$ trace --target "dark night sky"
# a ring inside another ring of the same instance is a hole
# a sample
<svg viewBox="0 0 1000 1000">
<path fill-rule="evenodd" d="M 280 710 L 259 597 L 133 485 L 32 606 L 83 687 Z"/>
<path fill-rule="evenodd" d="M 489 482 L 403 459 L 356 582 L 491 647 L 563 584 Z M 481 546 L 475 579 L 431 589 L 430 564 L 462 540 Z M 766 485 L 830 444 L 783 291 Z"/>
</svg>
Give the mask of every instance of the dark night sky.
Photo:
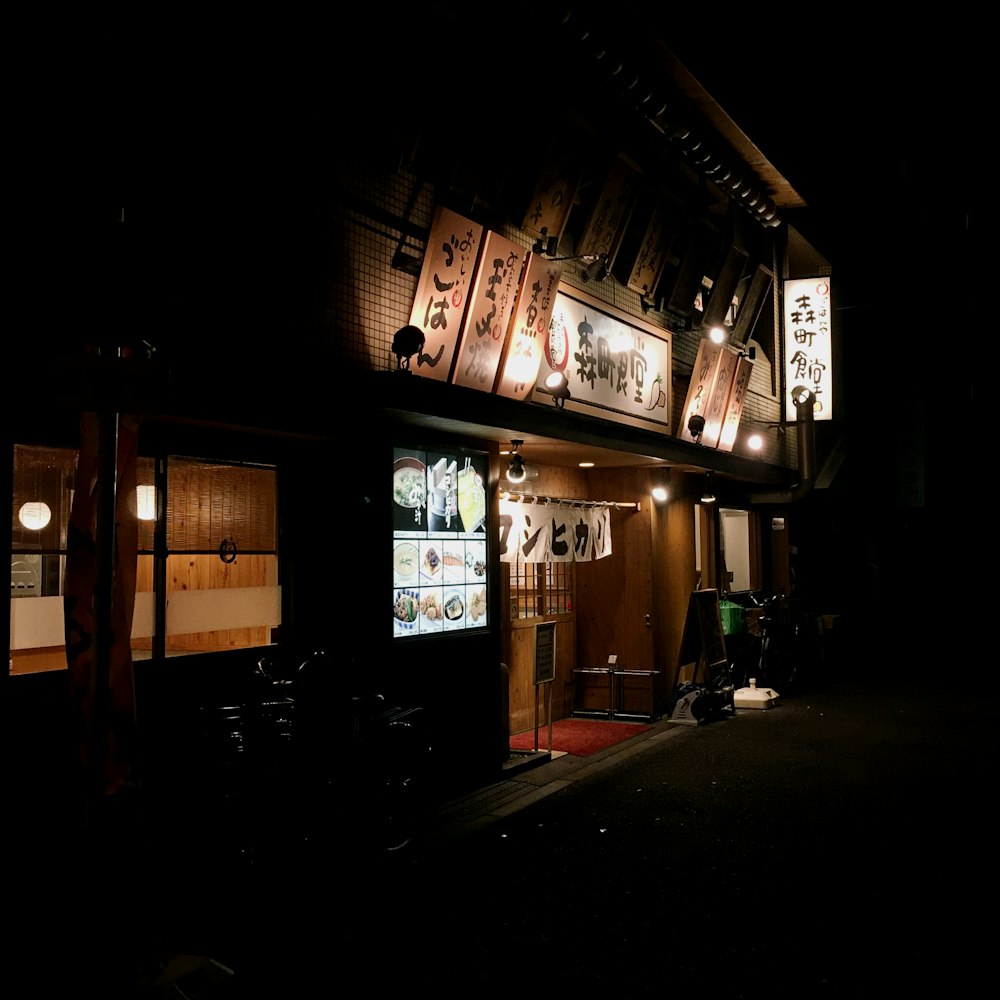
<svg viewBox="0 0 1000 1000">
<path fill-rule="evenodd" d="M 884 265 L 894 234 L 922 246 L 934 232 L 951 239 L 970 209 L 973 177 L 982 177 L 985 155 L 984 121 L 976 122 L 984 64 L 972 50 L 976 38 L 960 37 L 956 19 L 945 24 L 909 21 L 904 29 L 888 20 L 877 25 L 838 21 L 761 25 L 757 31 L 726 33 L 710 42 L 690 33 L 663 32 L 667 45 L 809 204 L 809 214 L 837 248 L 849 247 L 855 267 L 875 270 Z M 859 227 L 845 224 L 850 219 L 868 219 L 866 239 L 858 240 Z M 748 34 L 757 38 L 757 44 L 747 43 Z M 886 232 L 872 235 L 882 225 Z"/>
</svg>

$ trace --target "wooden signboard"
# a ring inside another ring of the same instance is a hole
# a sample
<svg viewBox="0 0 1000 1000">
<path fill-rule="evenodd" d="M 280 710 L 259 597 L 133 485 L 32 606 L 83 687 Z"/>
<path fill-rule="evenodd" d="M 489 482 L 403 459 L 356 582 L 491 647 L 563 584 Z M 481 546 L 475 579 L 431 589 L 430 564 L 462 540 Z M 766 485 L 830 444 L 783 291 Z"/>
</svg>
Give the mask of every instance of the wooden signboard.
<svg viewBox="0 0 1000 1000">
<path fill-rule="evenodd" d="M 475 273 L 485 228 L 440 206 L 436 211 L 410 316 L 410 324 L 424 331 L 425 343 L 416 360 L 416 365 L 410 369 L 420 375 L 447 382 L 451 375 L 457 343 L 471 298 L 471 283 Z"/>
<path fill-rule="evenodd" d="M 690 598 L 681 647 L 680 666 L 696 663 L 694 678 L 695 683 L 704 683 L 712 673 L 711 667 L 728 662 L 717 588 L 693 591 Z"/>
<path fill-rule="evenodd" d="M 715 377 L 707 403 L 701 412 L 706 421 L 700 444 L 705 447 L 714 448 L 718 446 L 727 406 L 731 394 L 739 357 L 737 353 L 724 344 L 720 352 Z"/>
<path fill-rule="evenodd" d="M 697 443 L 697 439 L 691 432 L 689 425 L 690 418 L 695 414 L 699 414 L 707 419 L 707 411 L 718 371 L 723 350 L 722 345 L 712 343 L 707 337 L 703 337 L 699 343 L 698 351 L 692 373 L 682 419 L 676 435 L 684 441 Z"/>
<path fill-rule="evenodd" d="M 554 681 L 554 672 L 555 622 L 536 624 L 535 649 L 535 678 L 534 683 L 537 685 Z"/>
<path fill-rule="evenodd" d="M 514 312 L 505 344 L 495 390 L 498 395 L 524 400 L 528 399 L 534 391 L 552 309 L 559 285 L 562 265 L 536 253 L 529 252 L 517 296 Z"/>
<path fill-rule="evenodd" d="M 491 392 L 496 380 L 523 267 L 526 252 L 514 242 L 492 231 L 487 231 L 461 332 L 452 380 L 454 384 Z"/>
</svg>

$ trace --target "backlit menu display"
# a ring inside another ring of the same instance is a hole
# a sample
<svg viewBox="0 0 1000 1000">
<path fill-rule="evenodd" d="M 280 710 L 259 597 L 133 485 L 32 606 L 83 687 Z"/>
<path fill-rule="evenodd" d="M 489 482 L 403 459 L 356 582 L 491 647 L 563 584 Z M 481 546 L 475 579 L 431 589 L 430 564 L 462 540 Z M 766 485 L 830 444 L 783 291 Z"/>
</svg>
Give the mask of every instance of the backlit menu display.
<svg viewBox="0 0 1000 1000">
<path fill-rule="evenodd" d="M 392 475 L 392 498 L 393 636 L 399 638 L 433 635 L 483 628 L 487 626 L 487 568 L 488 548 L 486 484 L 488 480 L 488 457 L 481 453 L 395 448 Z"/>
</svg>

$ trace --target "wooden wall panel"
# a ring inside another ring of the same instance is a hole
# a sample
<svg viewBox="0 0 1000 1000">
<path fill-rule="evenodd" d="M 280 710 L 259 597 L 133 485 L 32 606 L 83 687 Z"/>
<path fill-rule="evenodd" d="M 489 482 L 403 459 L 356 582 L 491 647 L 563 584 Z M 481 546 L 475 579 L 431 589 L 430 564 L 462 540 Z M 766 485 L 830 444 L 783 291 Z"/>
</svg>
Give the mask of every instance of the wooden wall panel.
<svg viewBox="0 0 1000 1000">
<path fill-rule="evenodd" d="M 510 638 L 508 658 L 510 733 L 514 734 L 533 729 L 535 697 L 534 676 L 534 624 L 540 621 L 556 620 L 556 645 L 555 676 L 551 686 L 553 721 L 570 716 L 573 710 L 573 670 L 577 665 L 577 614 L 549 618 L 512 619 L 510 623 Z M 583 470 L 538 465 L 532 462 L 529 445 L 523 449 L 526 463 L 538 471 L 538 477 L 520 484 L 518 491 L 538 495 L 576 499 L 587 499 L 587 477 Z M 539 704 L 540 717 L 544 716 L 545 703 L 540 695 Z M 574 609 L 579 599 L 574 595 Z M 578 577 L 579 565 L 573 575 Z"/>
<path fill-rule="evenodd" d="M 167 586 L 168 601 L 171 592 L 277 586 L 277 580 L 273 579 L 274 558 L 267 555 L 238 555 L 234 562 L 226 564 L 215 554 L 169 556 L 168 563 Z M 268 626 L 254 628 L 222 629 L 189 634 L 167 636 L 167 652 L 202 652 L 242 648 L 269 644 L 271 640 Z M 151 557 L 139 558 L 137 570 L 137 592 L 149 592 L 153 589 Z M 151 640 L 143 640 L 136 643 L 137 648 L 150 648 Z"/>
<path fill-rule="evenodd" d="M 613 469 L 601 471 L 599 493 L 593 498 L 641 503 L 641 510 L 625 508 L 612 511 L 612 555 L 602 560 L 577 565 L 578 648 L 582 667 L 600 667 L 605 665 L 609 654 L 617 653 L 620 667 L 627 669 L 653 669 L 653 631 L 647 615 L 653 614 L 652 561 L 649 491 L 653 472 L 646 469 Z"/>
<path fill-rule="evenodd" d="M 509 665 L 509 699 L 510 733 L 515 734 L 533 729 L 535 724 L 535 706 L 534 661 L 535 623 L 550 619 L 521 619 L 511 623 L 511 661 Z M 570 716 L 573 710 L 573 671 L 576 666 L 576 628 L 575 615 L 556 619 L 554 679 L 551 683 L 551 704 L 553 721 Z M 546 725 L 546 693 L 543 689 L 538 695 L 539 725 Z"/>
</svg>

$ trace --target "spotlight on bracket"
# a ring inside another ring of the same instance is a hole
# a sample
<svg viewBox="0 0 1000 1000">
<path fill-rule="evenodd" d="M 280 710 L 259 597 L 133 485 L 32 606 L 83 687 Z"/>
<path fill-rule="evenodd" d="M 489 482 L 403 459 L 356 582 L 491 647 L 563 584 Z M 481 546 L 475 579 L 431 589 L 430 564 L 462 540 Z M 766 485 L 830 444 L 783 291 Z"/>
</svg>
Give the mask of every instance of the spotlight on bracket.
<svg viewBox="0 0 1000 1000">
<path fill-rule="evenodd" d="M 571 398 L 571 394 L 566 375 L 560 371 L 553 371 L 545 379 L 543 385 L 539 390 L 547 393 L 553 397 L 554 404 L 558 407 L 563 407 L 567 398 Z"/>
<path fill-rule="evenodd" d="M 706 424 L 705 418 L 701 414 L 695 413 L 689 417 L 687 426 L 689 432 L 694 440 L 700 444 L 702 435 Z"/>
<path fill-rule="evenodd" d="M 581 280 L 585 282 L 592 280 L 598 283 L 604 281 L 608 275 L 608 259 L 606 254 L 600 254 L 589 264 L 584 269 L 581 274 Z"/>
<path fill-rule="evenodd" d="M 558 249 L 559 237 L 555 235 L 548 235 L 547 229 L 543 228 L 540 235 L 536 240 L 532 247 L 532 252 L 536 254 L 543 254 L 549 257 L 555 257 Z"/>
<path fill-rule="evenodd" d="M 391 352 L 397 357 L 397 371 L 409 371 L 410 360 L 413 355 L 418 353 L 423 349 L 425 342 L 425 335 L 421 329 L 413 325 L 407 325 L 397 330 L 393 337 Z"/>
<path fill-rule="evenodd" d="M 700 500 L 703 503 L 712 503 L 716 501 L 716 497 L 714 491 L 712 481 L 712 475 L 710 472 L 706 474 L 705 481 Z"/>
<path fill-rule="evenodd" d="M 523 444 L 523 440 L 511 440 L 511 455 L 508 465 L 506 476 L 508 482 L 519 484 L 525 480 L 527 474 L 523 458 L 518 450 Z"/>
</svg>

